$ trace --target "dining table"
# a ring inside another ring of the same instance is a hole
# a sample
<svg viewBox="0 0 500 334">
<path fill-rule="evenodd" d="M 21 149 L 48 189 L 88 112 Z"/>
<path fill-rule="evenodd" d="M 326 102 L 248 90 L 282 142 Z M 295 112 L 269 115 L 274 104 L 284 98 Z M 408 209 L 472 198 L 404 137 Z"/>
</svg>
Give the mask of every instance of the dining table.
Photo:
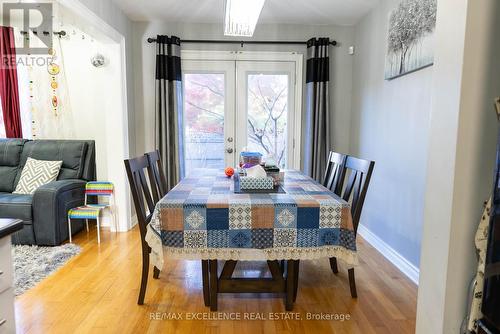
<svg viewBox="0 0 500 334">
<path fill-rule="evenodd" d="M 350 204 L 316 181 L 297 170 L 285 170 L 281 184 L 273 190 L 244 191 L 239 188 L 237 176 L 228 177 L 220 169 L 199 169 L 184 178 L 162 198 L 156 204 L 151 222 L 147 227 L 146 240 L 151 249 L 150 260 L 156 268 L 163 268 L 165 261 L 177 259 L 190 260 L 202 260 L 204 298 L 205 304 L 213 311 L 217 310 L 217 294 L 222 293 L 285 293 L 285 310 L 292 310 L 297 294 L 298 284 L 299 261 L 334 257 L 350 268 L 357 265 L 356 236 L 352 221 Z M 267 261 L 272 277 L 232 277 L 237 261 Z M 225 262 L 219 274 L 218 262 Z"/>
</svg>

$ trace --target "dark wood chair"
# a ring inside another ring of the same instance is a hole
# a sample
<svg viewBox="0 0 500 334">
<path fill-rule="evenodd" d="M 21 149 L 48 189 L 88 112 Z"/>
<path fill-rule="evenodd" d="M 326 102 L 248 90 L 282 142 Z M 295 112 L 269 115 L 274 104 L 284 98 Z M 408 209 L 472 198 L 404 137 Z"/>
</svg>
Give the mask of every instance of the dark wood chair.
<svg viewBox="0 0 500 334">
<path fill-rule="evenodd" d="M 344 167 L 347 156 L 343 154 L 331 151 L 330 151 L 324 176 L 322 184 L 336 194 L 340 196 L 342 190 L 345 173 L 345 169 Z"/>
<path fill-rule="evenodd" d="M 358 226 L 364 202 L 375 163 L 374 161 L 370 161 L 348 156 L 345 162 L 345 171 L 348 172 L 348 180 L 342 196 L 343 199 L 351 203 L 351 211 L 354 230 L 355 234 L 357 233 Z M 350 268 L 348 272 L 351 296 L 357 299 L 357 294 L 355 280 L 354 268 Z M 338 273 L 337 259 L 333 256 L 330 260 L 330 266 L 334 274 Z"/>
<path fill-rule="evenodd" d="M 150 222 L 154 211 L 155 204 L 153 201 L 150 189 L 146 178 L 145 171 L 149 166 L 149 162 L 146 156 L 142 156 L 134 159 L 123 160 L 124 162 L 131 190 L 138 221 L 141 239 L 142 251 L 142 270 L 141 283 L 138 301 L 138 305 L 143 305 L 147 284 L 149 268 L 149 256 L 151 249 L 145 239 L 147 230 L 147 226 Z M 153 277 L 158 278 L 160 271 L 158 268 L 154 267 Z"/>
<path fill-rule="evenodd" d="M 160 199 L 164 197 L 168 191 L 165 173 L 161 159 L 159 151 L 157 150 L 151 152 L 145 153 L 149 163 L 148 169 L 148 173 L 153 195 L 154 202 L 157 203 Z"/>
</svg>

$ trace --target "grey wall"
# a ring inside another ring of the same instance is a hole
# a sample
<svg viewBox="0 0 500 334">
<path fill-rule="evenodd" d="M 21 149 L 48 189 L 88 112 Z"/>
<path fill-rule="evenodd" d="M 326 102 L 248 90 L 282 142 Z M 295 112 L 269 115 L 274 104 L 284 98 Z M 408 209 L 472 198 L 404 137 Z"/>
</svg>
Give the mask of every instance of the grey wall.
<svg viewBox="0 0 500 334">
<path fill-rule="evenodd" d="M 363 210 L 361 224 L 372 232 L 418 268 L 420 255 L 420 245 L 423 222 L 426 166 L 433 73 L 433 68 L 429 67 L 390 81 L 384 80 L 384 69 L 389 11 L 399 2 L 384 0 L 355 26 L 354 34 L 356 49 L 353 68 L 352 112 L 351 121 L 351 154 L 376 161 L 376 165 Z"/>
<path fill-rule="evenodd" d="M 426 185 L 424 221 L 417 314 L 417 333 L 458 333 L 467 308 L 468 287 L 477 267 L 474 237 L 483 210 L 482 203 L 491 195 L 497 130 L 497 122 L 493 106 L 493 98 L 500 95 L 500 46 L 498 42 L 500 27 L 498 20 L 500 13 L 500 3 L 496 0 L 438 0 L 437 41 L 432 103 L 431 124 L 429 137 L 428 170 Z"/>
<path fill-rule="evenodd" d="M 279 25 L 258 25 L 253 38 L 257 40 L 294 40 L 305 41 L 312 37 L 331 37 L 339 42 L 339 47 L 330 47 L 331 67 L 331 86 L 330 93 L 332 118 L 330 126 L 334 129 L 332 143 L 337 151 L 349 152 L 349 143 L 351 100 L 352 56 L 347 55 L 347 47 L 353 44 L 353 27 L 334 26 L 292 25 L 281 24 Z M 144 152 L 154 148 L 154 135 L 152 131 L 154 127 L 154 74 L 155 46 L 146 42 L 147 37 L 154 37 L 158 34 L 175 35 L 183 39 L 224 39 L 222 24 L 192 24 L 149 22 L 135 22 L 133 26 L 133 52 L 135 68 L 136 130 L 136 152 Z M 255 51 L 289 51 L 305 53 L 307 47 L 294 45 L 293 46 L 249 45 L 242 48 L 238 45 L 202 44 L 183 44 L 183 49 L 197 50 L 195 49 L 226 51 L 238 50 Z M 305 70 L 305 56 L 304 58 L 304 72 Z"/>
</svg>

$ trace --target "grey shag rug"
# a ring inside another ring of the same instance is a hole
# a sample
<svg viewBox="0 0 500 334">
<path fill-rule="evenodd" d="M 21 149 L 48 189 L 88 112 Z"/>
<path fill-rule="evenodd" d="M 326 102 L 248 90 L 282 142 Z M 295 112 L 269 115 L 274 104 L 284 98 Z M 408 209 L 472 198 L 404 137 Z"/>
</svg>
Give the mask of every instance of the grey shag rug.
<svg viewBox="0 0 500 334">
<path fill-rule="evenodd" d="M 64 244 L 64 245 L 53 247 L 32 246 L 24 245 L 12 245 L 12 255 L 14 267 L 14 292 L 16 296 L 20 295 L 37 284 L 45 278 L 63 265 L 72 257 L 80 253 L 80 247 L 73 244 Z"/>
</svg>

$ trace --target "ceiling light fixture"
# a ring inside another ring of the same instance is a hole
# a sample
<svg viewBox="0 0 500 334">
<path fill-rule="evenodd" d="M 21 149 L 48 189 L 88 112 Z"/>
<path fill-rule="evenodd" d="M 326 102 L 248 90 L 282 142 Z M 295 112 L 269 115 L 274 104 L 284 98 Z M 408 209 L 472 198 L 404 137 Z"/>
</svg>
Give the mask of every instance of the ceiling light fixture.
<svg viewBox="0 0 500 334">
<path fill-rule="evenodd" d="M 229 36 L 243 36 L 250 37 L 253 35 L 255 28 L 257 22 L 264 4 L 265 0 L 226 0 L 224 30 L 224 35 Z"/>
</svg>

